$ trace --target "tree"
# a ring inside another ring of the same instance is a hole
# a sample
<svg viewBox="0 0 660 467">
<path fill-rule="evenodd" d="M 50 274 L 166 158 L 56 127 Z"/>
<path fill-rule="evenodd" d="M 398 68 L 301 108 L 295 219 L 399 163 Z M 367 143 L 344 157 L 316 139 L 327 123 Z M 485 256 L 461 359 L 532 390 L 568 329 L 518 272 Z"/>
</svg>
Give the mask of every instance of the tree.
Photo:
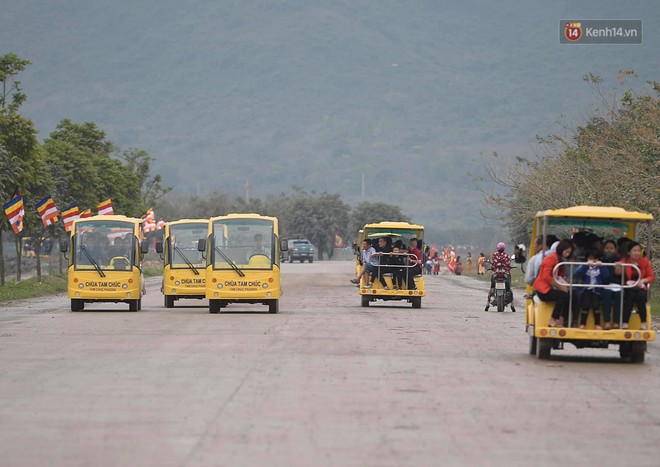
<svg viewBox="0 0 660 467">
<path fill-rule="evenodd" d="M 3 204 L 11 198 L 14 189 L 18 186 L 25 186 L 30 180 L 30 173 L 36 170 L 38 178 L 41 169 L 35 165 L 38 145 L 36 138 L 37 131 L 31 121 L 23 117 L 18 111 L 20 107 L 26 98 L 16 77 L 30 62 L 19 57 L 12 53 L 0 57 L 0 82 L 2 83 L 0 93 L 0 144 L 1 152 L 5 154 L 0 160 L 2 164 L 3 179 L 0 194 L 3 200 Z M 0 228 L 0 285 L 5 283 L 5 269 L 3 247 L 3 231 L 9 227 L 4 218 Z M 21 279 L 21 234 L 16 239 L 17 265 L 17 280 Z"/>
<path fill-rule="evenodd" d="M 660 220 L 660 161 L 660 83 L 649 82 L 650 88 L 646 94 L 637 95 L 630 89 L 625 91 L 620 99 L 614 100 L 600 90 L 601 79 L 589 74 L 585 79 L 593 86 L 602 110 L 591 115 L 585 123 L 567 133 L 540 138 L 536 154 L 516 158 L 513 164 L 505 165 L 499 160 L 489 168 L 489 178 L 505 190 L 501 193 L 485 193 L 485 204 L 502 213 L 502 219 L 515 239 L 529 232 L 531 221 L 538 210 L 562 208 L 581 204 L 588 205 L 617 206 L 636 211 L 645 211 L 654 215 L 656 225 Z M 635 76 L 633 71 L 620 72 L 619 79 L 624 83 L 626 77 Z M 658 246 L 658 237 L 652 240 L 655 250 Z"/>
<path fill-rule="evenodd" d="M 151 176 L 150 171 L 152 163 L 154 159 L 146 151 L 139 149 L 132 148 L 121 152 L 120 158 L 125 161 L 125 166 L 128 172 L 137 178 L 137 182 L 140 187 L 141 195 L 143 204 L 148 208 L 153 207 L 160 201 L 160 199 L 173 189 L 169 187 L 162 186 L 162 177 L 158 174 Z"/>
<path fill-rule="evenodd" d="M 357 205 L 353 210 L 351 214 L 350 225 L 350 235 L 356 238 L 358 232 L 365 224 L 374 223 L 385 221 L 399 222 L 410 222 L 410 218 L 404 214 L 399 206 L 378 202 L 367 202 L 366 201 Z"/>
</svg>

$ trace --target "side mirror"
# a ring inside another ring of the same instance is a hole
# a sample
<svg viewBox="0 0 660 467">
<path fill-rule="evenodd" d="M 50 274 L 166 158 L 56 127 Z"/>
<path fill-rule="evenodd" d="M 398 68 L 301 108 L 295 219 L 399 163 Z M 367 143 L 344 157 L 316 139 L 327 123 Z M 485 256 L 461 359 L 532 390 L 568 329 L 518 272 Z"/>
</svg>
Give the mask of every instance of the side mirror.
<svg viewBox="0 0 660 467">
<path fill-rule="evenodd" d="M 162 241 L 160 241 L 155 244 L 156 253 L 161 254 L 163 253 L 163 243 Z"/>
<path fill-rule="evenodd" d="M 198 241 L 198 245 L 197 247 L 198 251 L 203 252 L 206 250 L 206 244 L 207 240 L 205 239 L 199 239 Z"/>
<path fill-rule="evenodd" d="M 140 244 L 141 253 L 145 254 L 148 253 L 149 249 L 149 244 L 148 240 L 142 240 Z"/>
<path fill-rule="evenodd" d="M 284 252 L 287 251 L 288 251 L 288 244 L 287 240 L 281 240 L 280 243 L 280 251 Z"/>
<path fill-rule="evenodd" d="M 67 253 L 68 251 L 68 246 L 69 244 L 68 239 L 66 240 L 61 240 L 59 246 L 61 254 L 62 253 Z"/>
</svg>

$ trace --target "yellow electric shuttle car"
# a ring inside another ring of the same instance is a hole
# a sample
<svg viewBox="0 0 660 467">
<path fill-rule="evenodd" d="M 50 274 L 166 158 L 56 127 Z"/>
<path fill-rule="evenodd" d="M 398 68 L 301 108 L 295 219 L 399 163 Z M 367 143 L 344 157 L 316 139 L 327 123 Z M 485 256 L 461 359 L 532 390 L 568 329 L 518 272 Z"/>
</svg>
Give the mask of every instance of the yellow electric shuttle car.
<svg viewBox="0 0 660 467">
<path fill-rule="evenodd" d="M 596 324 L 594 312 L 590 310 L 584 329 L 580 329 L 577 320 L 580 311 L 573 308 L 573 296 L 585 287 L 601 289 L 608 288 L 619 293 L 638 285 L 638 281 L 624 281 L 625 274 L 621 275 L 621 283 L 599 284 L 584 284 L 572 279 L 580 266 L 588 265 L 577 239 L 587 236 L 596 239 L 617 239 L 624 237 L 638 241 L 643 225 L 649 229 L 644 232 L 647 257 L 651 259 L 652 215 L 644 213 L 627 211 L 617 207 L 576 206 L 571 208 L 542 211 L 536 214 L 533 225 L 530 258 L 537 253 L 534 238 L 541 236 L 545 245 L 547 236 L 552 234 L 560 238 L 573 238 L 578 245 L 576 259 L 558 264 L 553 273 L 556 280 L 568 282 L 570 298 L 567 327 L 548 327 L 555 302 L 544 302 L 534 295 L 532 288 L 528 285 L 526 305 L 526 328 L 530 341 L 529 352 L 541 359 L 549 358 L 552 350 L 562 349 L 565 343 L 573 344 L 577 348 L 606 348 L 610 345 L 619 345 L 620 357 L 643 363 L 647 342 L 655 340 L 655 332 L 650 328 L 651 311 L 647 301 L 646 309 L 638 310 L 632 316 L 626 330 L 622 320 L 623 301 L 619 299 L 614 301 L 619 310 L 613 309 L 611 329 Z M 641 329 L 640 313 L 645 313 L 648 329 Z M 602 262 L 602 266 L 614 268 L 617 263 Z M 636 266 L 623 264 L 623 268 L 630 267 L 639 270 Z M 563 277 L 559 276 L 560 267 L 563 271 Z M 616 323 L 615 316 L 619 317 Z"/>
<path fill-rule="evenodd" d="M 217 313 L 223 308 L 232 303 L 267 304 L 270 313 L 277 313 L 279 309 L 279 300 L 281 295 L 280 274 L 280 247 L 284 252 L 287 248 L 285 243 L 279 244 L 278 221 L 276 217 L 268 217 L 255 214 L 231 214 L 224 216 L 210 218 L 208 226 L 208 237 L 199 241 L 198 250 L 205 252 L 206 266 L 206 280 L 205 295 L 209 300 L 209 313 Z"/>
<path fill-rule="evenodd" d="M 198 241 L 207 237 L 208 233 L 208 219 L 184 219 L 165 223 L 163 242 L 156 243 L 156 250 L 164 260 L 164 270 L 162 288 L 164 296 L 164 304 L 166 308 L 172 308 L 176 300 L 183 299 L 204 299 L 206 294 L 205 285 L 205 265 L 202 253 L 198 251 Z"/>
<path fill-rule="evenodd" d="M 117 215 L 103 215 L 74 220 L 69 239 L 61 244 L 61 252 L 69 253 L 68 282 L 68 296 L 71 300 L 71 311 L 80 311 L 84 309 L 84 304 L 92 302 L 121 302 L 128 303 L 130 311 L 138 311 L 141 307 L 141 299 L 145 291 L 143 277 L 141 271 L 141 261 L 144 254 L 148 252 L 148 243 L 142 239 L 141 220 Z"/>
<path fill-rule="evenodd" d="M 362 239 L 371 239 L 377 252 L 370 257 L 367 266 L 367 272 L 363 276 L 360 282 L 359 293 L 361 297 L 361 306 L 368 307 L 370 303 L 377 300 L 390 301 L 403 301 L 410 302 L 413 308 L 421 308 L 422 299 L 425 295 L 425 286 L 421 267 L 424 232 L 424 226 L 403 222 L 382 222 L 365 225 L 362 231 Z M 420 254 L 411 253 L 409 249 L 413 242 Z M 394 251 L 395 245 L 399 245 L 398 252 Z"/>
</svg>

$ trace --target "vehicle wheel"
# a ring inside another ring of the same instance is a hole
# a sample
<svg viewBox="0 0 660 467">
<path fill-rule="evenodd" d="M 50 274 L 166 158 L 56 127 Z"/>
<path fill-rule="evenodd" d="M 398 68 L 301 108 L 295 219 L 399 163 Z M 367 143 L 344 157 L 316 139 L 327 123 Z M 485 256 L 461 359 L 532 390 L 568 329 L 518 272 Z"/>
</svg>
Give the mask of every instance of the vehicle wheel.
<svg viewBox="0 0 660 467">
<path fill-rule="evenodd" d="M 288 260 L 289 263 L 292 263 L 293 261 L 293 256 L 291 255 L 289 255 Z"/>
<path fill-rule="evenodd" d="M 73 312 L 82 311 L 84 308 L 84 303 L 82 300 L 78 299 L 71 299 L 71 311 Z"/>
<path fill-rule="evenodd" d="M 633 342 L 631 352 L 631 363 L 644 363 L 645 358 L 646 346 L 646 342 Z"/>
<path fill-rule="evenodd" d="M 300 263 L 304 263 L 304 258 L 300 257 L 302 258 L 299 259 Z"/>
<path fill-rule="evenodd" d="M 631 358 L 632 352 L 632 343 L 630 342 L 624 342 L 619 345 L 619 349 L 620 357 L 624 359 L 628 359 Z"/>
<path fill-rule="evenodd" d="M 369 305 L 370 301 L 368 296 L 366 295 L 361 295 L 361 306 L 364 307 L 369 307 Z"/>
<path fill-rule="evenodd" d="M 138 311 L 141 311 L 142 307 L 141 299 L 142 298 L 138 299 L 138 306 L 137 304 Z"/>
<path fill-rule="evenodd" d="M 138 311 L 138 301 L 140 300 L 130 300 L 129 303 L 129 311 L 134 312 Z"/>
<path fill-rule="evenodd" d="M 538 359 L 549 359 L 550 357 L 552 346 L 552 340 L 545 338 L 538 338 L 536 346 L 536 354 Z"/>
<path fill-rule="evenodd" d="M 511 310 L 514 314 L 516 311 L 516 310 L 514 305 L 512 302 L 511 306 Z"/>
<path fill-rule="evenodd" d="M 313 257 L 311 257 L 308 259 L 309 263 L 313 263 Z"/>
<path fill-rule="evenodd" d="M 412 307 L 417 309 L 421 308 L 422 302 L 422 301 L 421 297 L 414 297 L 411 299 Z"/>
<path fill-rule="evenodd" d="M 221 308 L 220 300 L 215 300 L 211 299 L 210 301 L 209 299 L 209 313 L 216 314 L 214 313 L 219 313 L 219 312 Z"/>
<path fill-rule="evenodd" d="M 269 305 L 269 313 L 275 314 L 273 313 L 278 313 L 279 309 L 279 300 L 277 299 L 270 301 L 268 307 Z"/>
<path fill-rule="evenodd" d="M 166 295 L 164 297 L 164 303 L 166 308 L 173 308 L 174 306 L 174 296 Z"/>
<path fill-rule="evenodd" d="M 530 355 L 535 355 L 537 352 L 537 338 L 534 336 L 530 336 L 529 343 L 529 351 Z"/>
<path fill-rule="evenodd" d="M 503 312 L 505 307 L 504 302 L 504 296 L 500 295 L 498 296 L 497 297 L 497 311 L 499 312 Z"/>
</svg>

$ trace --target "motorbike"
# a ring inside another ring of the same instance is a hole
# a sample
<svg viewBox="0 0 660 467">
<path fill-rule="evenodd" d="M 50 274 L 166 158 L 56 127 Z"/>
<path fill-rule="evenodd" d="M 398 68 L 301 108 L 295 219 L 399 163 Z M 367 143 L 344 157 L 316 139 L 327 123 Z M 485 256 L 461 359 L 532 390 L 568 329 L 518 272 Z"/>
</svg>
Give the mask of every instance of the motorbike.
<svg viewBox="0 0 660 467">
<path fill-rule="evenodd" d="M 492 272 L 492 282 L 494 282 L 494 287 L 490 288 L 488 298 L 488 303 L 485 308 L 485 311 L 489 311 L 490 306 L 496 306 L 498 312 L 503 312 L 507 306 L 510 306 L 512 312 L 516 312 L 516 311 L 513 301 L 513 293 L 509 285 L 509 290 L 507 291 L 506 283 L 511 283 L 511 274 L 503 271 L 493 271 L 491 266 L 486 268 Z M 512 269 L 516 267 L 513 265 Z"/>
</svg>

